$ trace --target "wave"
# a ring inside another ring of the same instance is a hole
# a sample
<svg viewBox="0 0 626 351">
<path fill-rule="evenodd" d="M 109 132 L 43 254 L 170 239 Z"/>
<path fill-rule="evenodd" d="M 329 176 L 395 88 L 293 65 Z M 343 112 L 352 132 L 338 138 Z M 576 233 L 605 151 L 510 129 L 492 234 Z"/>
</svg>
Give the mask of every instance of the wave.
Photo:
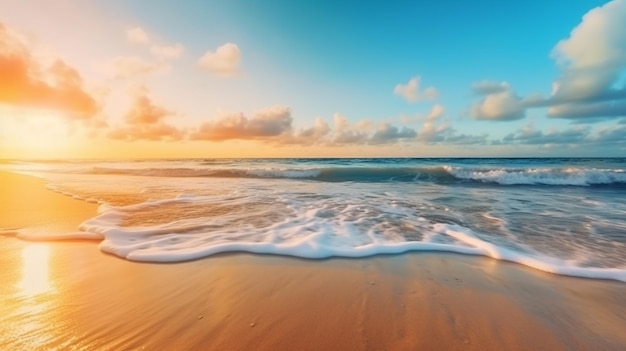
<svg viewBox="0 0 626 351">
<path fill-rule="evenodd" d="M 560 185 L 583 186 L 619 184 L 626 184 L 626 171 L 623 169 L 589 169 L 569 167 L 570 168 L 538 168 L 518 169 L 496 168 L 465 168 L 444 166 L 445 170 L 458 179 L 488 183 L 495 183 L 503 185 Z"/>
<path fill-rule="evenodd" d="M 166 177 L 203 177 L 236 178 L 291 179 L 299 179 L 332 182 L 429 182 L 446 184 L 457 183 L 487 183 L 503 185 L 547 185 L 570 186 L 626 185 L 626 169 L 589 169 L 572 167 L 564 168 L 520 168 L 486 167 L 456 167 L 447 165 L 436 167 L 330 167 L 308 168 L 152 168 L 137 169 L 96 167 L 91 169 L 86 173 L 95 174 Z"/>
<path fill-rule="evenodd" d="M 340 216 L 330 218 L 317 209 L 299 212 L 295 217 L 285 219 L 263 228 L 248 226 L 230 228 L 223 218 L 199 218 L 179 219 L 162 224 L 133 227 L 121 226 L 122 219 L 130 214 L 157 206 L 196 202 L 206 204 L 211 202 L 211 197 L 180 196 L 172 199 L 154 201 L 122 207 L 102 205 L 97 216 L 82 223 L 80 228 L 92 238 L 101 238 L 100 250 L 133 261 L 156 262 L 179 262 L 202 258 L 225 252 L 243 252 L 289 256 L 312 259 L 335 257 L 345 257 L 356 258 L 382 254 L 397 254 L 413 251 L 438 251 L 490 257 L 498 260 L 514 262 L 535 269 L 555 274 L 598 279 L 610 279 L 626 282 L 626 270 L 622 267 L 595 267 L 581 266 L 578 262 L 550 257 L 538 252 L 525 252 L 501 246 L 485 240 L 474 231 L 462 225 L 432 222 L 420 217 L 415 219 L 420 224 L 421 239 L 409 237 L 401 238 L 391 235 L 374 234 L 357 226 L 357 222 L 350 222 Z"/>
</svg>

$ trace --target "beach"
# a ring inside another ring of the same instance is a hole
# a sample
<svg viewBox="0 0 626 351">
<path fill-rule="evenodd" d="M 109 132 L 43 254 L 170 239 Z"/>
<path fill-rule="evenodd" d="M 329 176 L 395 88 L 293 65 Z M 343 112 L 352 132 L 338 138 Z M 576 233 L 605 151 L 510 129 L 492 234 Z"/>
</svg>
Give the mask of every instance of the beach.
<svg viewBox="0 0 626 351">
<path fill-rule="evenodd" d="M 2 306 L 0 348 L 4 350 L 380 350 L 618 350 L 626 348 L 626 286 L 623 282 L 560 276 L 489 258 L 437 252 L 421 252 L 353 259 L 335 258 L 318 260 L 244 253 L 225 253 L 187 262 L 159 263 L 133 262 L 99 251 L 98 240 L 38 241 L 37 236 L 62 236 L 67 232 L 77 232 L 79 224 L 97 214 L 97 205 L 46 190 L 44 180 L 0 171 L 0 229 L 1 302 Z M 28 241 L 16 238 L 17 233 L 27 233 Z"/>
</svg>

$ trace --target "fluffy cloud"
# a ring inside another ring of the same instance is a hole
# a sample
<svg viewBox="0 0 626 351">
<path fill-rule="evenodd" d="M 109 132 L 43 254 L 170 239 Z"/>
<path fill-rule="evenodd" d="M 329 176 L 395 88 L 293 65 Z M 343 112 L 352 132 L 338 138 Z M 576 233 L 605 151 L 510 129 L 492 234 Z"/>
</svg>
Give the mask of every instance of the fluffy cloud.
<svg viewBox="0 0 626 351">
<path fill-rule="evenodd" d="M 437 123 L 443 116 L 445 113 L 445 108 L 441 105 L 438 104 L 433 106 L 431 110 L 427 116 L 422 126 L 417 135 L 417 140 L 428 143 L 439 142 L 446 140 L 444 134 L 450 130 L 450 127 L 448 123 L 441 124 Z"/>
<path fill-rule="evenodd" d="M 525 117 L 525 113 L 526 103 L 519 97 L 514 92 L 507 83 L 494 84 L 484 82 L 474 84 L 473 89 L 475 93 L 481 92 L 487 94 L 478 102 L 472 105 L 470 109 L 470 116 L 476 119 L 502 121 L 507 121 L 520 119 Z"/>
<path fill-rule="evenodd" d="M 522 98 L 516 95 L 508 84 L 485 81 L 473 84 L 472 89 L 475 93 L 486 96 L 471 107 L 470 114 L 476 119 L 505 120 L 514 120 L 523 118 L 527 108 L 548 107 L 548 117 L 575 119 L 579 122 L 592 122 L 602 118 L 626 117 L 626 82 L 619 82 L 622 73 L 626 68 L 626 10 L 626 0 L 614 0 L 600 7 L 594 8 L 585 15 L 580 24 L 571 31 L 569 37 L 558 42 L 551 52 L 551 56 L 556 62 L 562 74 L 553 82 L 551 95 L 546 98 L 538 95 Z"/>
<path fill-rule="evenodd" d="M 246 117 L 243 113 L 233 113 L 224 115 L 213 121 L 204 123 L 190 134 L 190 139 L 197 140 L 222 141 L 235 139 L 248 140 L 255 140 L 284 145 L 311 145 L 315 144 L 331 146 L 378 144 L 386 144 L 415 138 L 417 134 L 413 129 L 404 127 L 400 129 L 388 123 L 382 123 L 377 126 L 368 121 L 360 121 L 356 123 L 351 123 L 343 116 L 337 113 L 333 116 L 334 124 L 332 128 L 322 118 L 316 118 L 313 126 L 297 130 L 292 127 L 292 121 L 291 110 L 287 107 L 278 105 L 258 111 L 250 118 Z"/>
<path fill-rule="evenodd" d="M 237 73 L 238 67 L 241 57 L 241 52 L 237 45 L 232 43 L 227 43 L 215 49 L 215 52 L 207 51 L 198 61 L 198 66 L 218 76 L 231 76 Z"/>
<path fill-rule="evenodd" d="M 456 130 L 451 126 L 449 121 L 441 119 L 445 116 L 446 110 L 444 106 L 437 104 L 432 107 L 430 111 L 423 120 L 423 125 L 419 130 L 416 137 L 417 141 L 424 143 L 431 144 L 486 144 L 487 134 L 477 136 L 464 134 L 458 134 Z"/>
<path fill-rule="evenodd" d="M 305 128 L 291 134 L 286 134 L 281 137 L 278 143 L 285 144 L 290 144 L 311 145 L 316 144 L 325 143 L 327 135 L 331 132 L 330 126 L 321 118 L 317 117 L 314 122 L 314 125 L 311 127 Z"/>
<path fill-rule="evenodd" d="M 428 100 L 435 100 L 439 94 L 436 88 L 432 87 L 428 87 L 421 91 L 420 90 L 421 79 L 419 76 L 411 78 L 406 84 L 400 84 L 396 85 L 393 91 L 395 95 L 400 96 L 410 103 L 414 103 L 419 101 Z"/>
<path fill-rule="evenodd" d="M 14 34 L 0 23 L 0 103 L 16 106 L 57 110 L 70 117 L 83 118 L 90 118 L 98 112 L 98 107 L 93 97 L 84 90 L 82 79 L 78 72 L 61 60 L 57 60 L 52 64 L 46 67 L 35 60 L 28 47 Z"/>
<path fill-rule="evenodd" d="M 588 12 L 583 18 L 582 22 L 571 32 L 569 37 L 561 41 L 556 45 L 551 54 L 563 72 L 561 77 L 555 81 L 553 91 L 548 103 L 556 108 L 549 110 L 549 116 L 569 118 L 604 117 L 626 116 L 626 86 L 617 87 L 621 72 L 626 69 L 626 16 L 626 0 L 615 0 Z M 563 103 L 565 106 L 555 106 Z"/>
<path fill-rule="evenodd" d="M 216 120 L 202 124 L 196 131 L 191 134 L 191 138 L 195 140 L 206 140 L 217 141 L 233 139 L 259 139 L 277 137 L 289 132 L 292 128 L 292 123 L 291 110 L 287 107 L 278 105 L 258 111 L 249 119 L 242 113 L 233 113 L 222 116 Z"/>
<path fill-rule="evenodd" d="M 358 144 L 362 145 L 369 144 L 383 144 L 394 143 L 404 140 L 414 139 L 417 134 L 413 129 L 405 127 L 400 129 L 386 122 L 382 123 L 376 126 L 368 120 L 363 120 L 353 124 L 349 122 L 347 118 L 340 114 L 335 113 L 333 117 L 334 123 L 334 128 L 325 142 L 325 144 L 332 146 L 340 146 L 352 144 Z"/>
<path fill-rule="evenodd" d="M 141 89 L 135 93 L 135 99 L 131 108 L 124 118 L 125 125 L 111 130 L 107 136 L 112 139 L 132 141 L 135 140 L 181 140 L 184 136 L 184 132 L 173 126 L 168 124 L 163 120 L 173 113 L 153 103 L 149 97 L 145 89 Z"/>
<path fill-rule="evenodd" d="M 353 126 L 345 117 L 338 113 L 333 114 L 334 128 L 331 139 L 331 144 L 337 145 L 352 144 L 363 144 L 367 142 L 369 138 L 371 127 L 371 123 L 366 121 L 362 121 Z"/>
</svg>

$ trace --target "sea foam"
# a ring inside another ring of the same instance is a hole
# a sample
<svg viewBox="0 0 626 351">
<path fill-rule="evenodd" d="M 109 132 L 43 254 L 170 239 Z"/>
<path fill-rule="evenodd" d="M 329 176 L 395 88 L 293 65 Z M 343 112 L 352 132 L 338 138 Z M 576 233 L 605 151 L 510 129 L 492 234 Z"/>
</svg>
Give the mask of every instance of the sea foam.
<svg viewBox="0 0 626 351">
<path fill-rule="evenodd" d="M 357 257 L 413 251 L 440 251 L 485 256 L 518 263 L 540 270 L 557 274 L 625 281 L 626 263 L 626 186 L 626 159 L 385 159 L 273 159 L 269 160 L 156 160 L 136 162 L 120 161 L 84 161 L 44 164 L 19 163 L 11 166 L 14 171 L 37 175 L 48 180 L 50 189 L 74 198 L 100 204 L 98 215 L 82 223 L 83 232 L 69 233 L 51 238 L 38 234 L 36 240 L 84 238 L 101 240 L 100 246 L 103 251 L 134 261 L 173 262 L 197 259 L 222 252 L 249 252 L 310 258 Z M 22 228 L 15 233 L 1 234 L 33 239 L 34 232 Z"/>
<path fill-rule="evenodd" d="M 177 262 L 197 259 L 225 252 L 243 252 L 291 256 L 313 259 L 333 257 L 363 257 L 381 254 L 396 254 L 412 251 L 436 251 L 485 256 L 500 260 L 510 261 L 550 273 L 589 278 L 626 281 L 626 269 L 587 267 L 580 266 L 578 262 L 559 259 L 536 252 L 521 252 L 485 241 L 472 230 L 457 224 L 439 223 L 412 214 L 409 209 L 396 206 L 380 207 L 374 210 L 366 205 L 351 204 L 346 206 L 335 206 L 329 203 L 322 207 L 308 206 L 285 209 L 292 214 L 267 226 L 256 226 L 249 223 L 238 223 L 238 215 L 229 215 L 218 217 L 193 217 L 174 220 L 162 224 L 124 227 L 124 218 L 156 207 L 192 203 L 199 206 L 224 202 L 228 199 L 185 195 L 172 199 L 155 201 L 120 207 L 102 205 L 97 216 L 83 223 L 80 228 L 86 232 L 100 234 L 104 239 L 100 245 L 102 251 L 134 261 L 159 262 Z M 360 214 L 378 215 L 376 221 L 386 225 L 371 227 Z M 425 234 L 416 236 L 403 236 L 393 225 Z"/>
<path fill-rule="evenodd" d="M 582 186 L 616 184 L 626 184 L 626 172 L 622 169 L 594 169 L 568 168 L 524 168 L 520 169 L 516 168 L 485 168 L 457 167 L 445 166 L 444 169 L 456 178 L 463 180 L 468 180 L 505 185 L 559 185 Z"/>
</svg>

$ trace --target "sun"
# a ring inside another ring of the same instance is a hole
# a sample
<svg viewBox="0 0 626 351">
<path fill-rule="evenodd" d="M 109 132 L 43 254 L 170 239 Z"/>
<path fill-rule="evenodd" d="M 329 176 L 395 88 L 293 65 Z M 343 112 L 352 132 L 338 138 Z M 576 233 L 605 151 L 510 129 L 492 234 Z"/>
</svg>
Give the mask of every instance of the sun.
<svg viewBox="0 0 626 351">
<path fill-rule="evenodd" d="M 28 110 L 12 108 L 0 107 L 0 146 L 1 144 L 0 158 L 21 158 L 52 158 L 64 151 L 71 149 L 75 146 L 78 132 L 77 127 L 60 113 L 53 111 L 28 109 Z"/>
</svg>

